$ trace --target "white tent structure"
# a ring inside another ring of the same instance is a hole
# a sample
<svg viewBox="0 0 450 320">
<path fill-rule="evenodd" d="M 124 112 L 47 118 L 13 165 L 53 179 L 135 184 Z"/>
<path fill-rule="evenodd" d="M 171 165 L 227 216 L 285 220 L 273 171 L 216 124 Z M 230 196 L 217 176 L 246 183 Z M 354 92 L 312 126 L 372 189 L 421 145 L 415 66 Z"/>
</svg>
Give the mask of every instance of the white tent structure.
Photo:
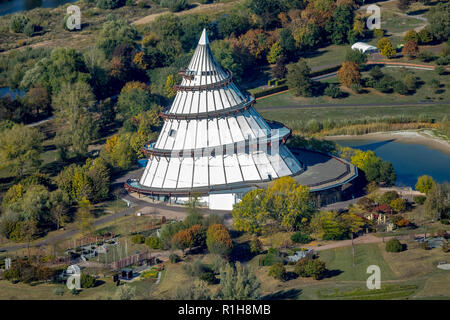
<svg viewBox="0 0 450 320">
<path fill-rule="evenodd" d="M 351 46 L 352 50 L 358 50 L 365 54 L 370 53 L 374 53 L 378 52 L 378 49 L 376 47 L 363 42 L 356 42 Z"/>
<path fill-rule="evenodd" d="M 184 202 L 194 193 L 201 193 L 203 202 L 211 209 L 231 210 L 233 205 L 239 201 L 245 193 L 255 187 L 257 183 L 266 182 L 279 177 L 289 175 L 293 176 L 302 172 L 302 165 L 283 143 L 292 131 L 278 123 L 267 123 L 253 107 L 255 101 L 253 97 L 243 94 L 232 81 L 232 73 L 222 68 L 215 59 L 210 48 L 206 30 L 203 30 L 200 40 L 187 69 L 179 71 L 183 78 L 181 84 L 176 87 L 177 93 L 170 108 L 161 115 L 165 122 L 157 141 L 147 143 L 144 149 L 150 158 L 140 179 L 127 181 L 126 188 L 173 202 Z"/>
</svg>

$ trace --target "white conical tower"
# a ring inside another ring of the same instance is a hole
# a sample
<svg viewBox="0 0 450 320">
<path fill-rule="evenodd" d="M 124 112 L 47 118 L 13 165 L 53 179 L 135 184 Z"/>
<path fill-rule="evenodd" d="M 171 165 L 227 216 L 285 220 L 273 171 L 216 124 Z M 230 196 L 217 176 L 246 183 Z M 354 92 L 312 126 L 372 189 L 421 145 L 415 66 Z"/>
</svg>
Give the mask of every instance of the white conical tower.
<svg viewBox="0 0 450 320">
<path fill-rule="evenodd" d="M 196 192 L 202 193 L 206 202 L 222 194 L 222 201 L 231 202 L 218 206 L 222 208 L 230 208 L 242 194 L 261 183 L 286 175 L 295 175 L 301 172 L 301 165 L 284 144 L 285 139 L 289 136 L 290 130 L 277 123 L 268 124 L 252 107 L 255 101 L 253 97 L 243 94 L 232 81 L 232 73 L 222 68 L 215 59 L 210 48 L 206 30 L 203 30 L 197 47 L 187 69 L 179 71 L 183 78 L 180 85 L 176 86 L 177 94 L 170 108 L 162 116 L 165 121 L 157 141 L 147 144 L 145 148 L 150 157 L 140 181 L 133 183 L 133 188 L 140 192 L 158 196 L 163 195 L 180 199 Z"/>
</svg>

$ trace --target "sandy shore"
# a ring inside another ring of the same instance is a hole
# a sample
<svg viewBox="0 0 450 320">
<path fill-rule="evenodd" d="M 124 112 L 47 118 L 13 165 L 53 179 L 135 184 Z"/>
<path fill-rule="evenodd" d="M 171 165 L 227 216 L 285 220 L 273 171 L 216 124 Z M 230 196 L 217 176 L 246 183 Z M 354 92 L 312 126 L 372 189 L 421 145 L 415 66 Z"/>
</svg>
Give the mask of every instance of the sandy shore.
<svg viewBox="0 0 450 320">
<path fill-rule="evenodd" d="M 327 136 L 323 139 L 334 141 L 335 140 L 375 140 L 379 141 L 392 140 L 403 143 L 420 144 L 440 151 L 446 154 L 450 155 L 450 143 L 443 139 L 437 137 L 429 130 L 410 130 L 406 131 L 402 131 L 382 132 L 372 133 L 361 135 L 347 135 Z"/>
</svg>

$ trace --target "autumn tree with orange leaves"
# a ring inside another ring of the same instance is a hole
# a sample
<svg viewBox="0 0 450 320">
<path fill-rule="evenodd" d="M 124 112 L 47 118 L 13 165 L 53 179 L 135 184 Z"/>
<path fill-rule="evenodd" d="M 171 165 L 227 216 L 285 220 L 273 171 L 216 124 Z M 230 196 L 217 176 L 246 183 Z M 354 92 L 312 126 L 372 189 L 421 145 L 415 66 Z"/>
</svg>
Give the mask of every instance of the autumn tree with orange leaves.
<svg viewBox="0 0 450 320">
<path fill-rule="evenodd" d="M 226 227 L 222 224 L 212 224 L 208 229 L 206 233 L 206 243 L 208 247 L 209 252 L 214 254 L 218 254 L 223 256 L 227 256 L 231 251 L 233 244 L 229 233 Z"/>
<path fill-rule="evenodd" d="M 347 61 L 343 62 L 341 67 L 337 73 L 338 77 L 339 80 L 341 84 L 347 87 L 349 87 L 353 84 L 358 84 L 360 83 L 361 75 L 359 69 L 359 65 L 354 62 Z"/>
</svg>

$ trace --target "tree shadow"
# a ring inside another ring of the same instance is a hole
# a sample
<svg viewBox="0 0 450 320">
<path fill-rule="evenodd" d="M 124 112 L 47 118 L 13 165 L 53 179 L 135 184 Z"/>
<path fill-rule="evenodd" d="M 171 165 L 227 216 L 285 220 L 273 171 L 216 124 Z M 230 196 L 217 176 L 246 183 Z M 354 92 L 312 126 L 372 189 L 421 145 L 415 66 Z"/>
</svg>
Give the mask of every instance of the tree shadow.
<svg viewBox="0 0 450 320">
<path fill-rule="evenodd" d="M 285 275 L 284 280 L 287 281 L 292 280 L 298 278 L 298 274 L 294 272 L 290 271 L 286 272 Z"/>
<path fill-rule="evenodd" d="M 301 295 L 302 291 L 301 289 L 290 289 L 288 290 L 282 290 L 262 297 L 262 300 L 290 300 L 297 299 Z"/>
<path fill-rule="evenodd" d="M 337 276 L 343 273 L 343 271 L 336 269 L 332 270 L 328 270 L 328 268 L 325 273 L 323 275 L 323 279 L 328 278 L 336 277 Z"/>
</svg>

